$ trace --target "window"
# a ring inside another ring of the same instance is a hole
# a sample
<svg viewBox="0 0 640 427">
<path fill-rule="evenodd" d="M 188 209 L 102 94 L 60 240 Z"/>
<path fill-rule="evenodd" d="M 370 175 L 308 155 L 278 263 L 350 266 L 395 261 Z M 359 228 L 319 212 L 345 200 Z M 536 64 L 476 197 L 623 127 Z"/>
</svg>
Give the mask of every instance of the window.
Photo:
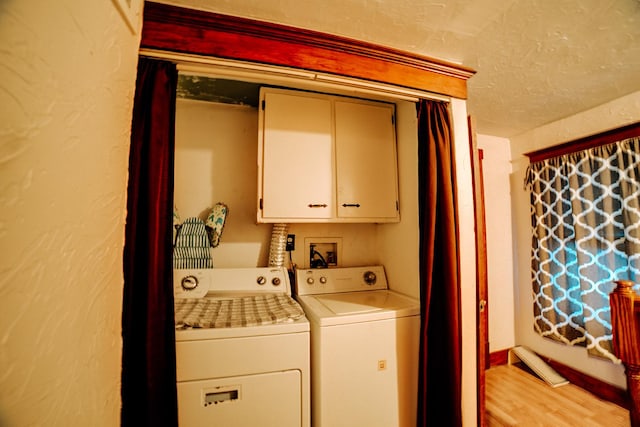
<svg viewBox="0 0 640 427">
<path fill-rule="evenodd" d="M 591 355 L 617 360 L 612 353 L 609 302 L 609 293 L 614 289 L 616 280 L 630 280 L 640 283 L 640 137 L 633 137 L 570 154 L 566 154 L 532 163 L 527 173 L 527 184 L 531 191 L 532 251 L 531 271 L 534 297 L 534 328 L 541 335 L 571 345 L 585 346 Z"/>
</svg>

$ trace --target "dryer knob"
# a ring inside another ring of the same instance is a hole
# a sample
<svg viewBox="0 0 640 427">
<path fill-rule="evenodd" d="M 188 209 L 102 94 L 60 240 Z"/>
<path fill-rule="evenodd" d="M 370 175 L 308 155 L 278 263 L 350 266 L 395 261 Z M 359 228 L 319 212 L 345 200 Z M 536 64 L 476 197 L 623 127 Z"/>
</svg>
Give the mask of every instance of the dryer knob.
<svg viewBox="0 0 640 427">
<path fill-rule="evenodd" d="M 377 279 L 376 275 L 374 272 L 370 271 L 366 271 L 363 276 L 363 278 L 366 284 L 370 286 L 374 285 L 376 283 Z"/>
<path fill-rule="evenodd" d="M 199 282 L 197 277 L 193 275 L 189 275 L 182 278 L 181 283 L 182 288 L 187 291 L 195 289 L 198 286 Z"/>
<path fill-rule="evenodd" d="M 278 277 L 274 277 L 272 280 L 272 284 L 275 286 L 279 286 L 281 283 L 281 279 Z"/>
<path fill-rule="evenodd" d="M 326 284 L 327 282 L 327 278 L 325 276 L 321 276 L 319 279 L 320 283 L 322 284 Z"/>
<path fill-rule="evenodd" d="M 314 283 L 314 279 L 312 277 L 308 277 L 306 281 L 308 283 L 306 284 L 313 285 Z"/>
<path fill-rule="evenodd" d="M 257 279 L 257 283 L 260 285 L 265 285 L 267 280 L 266 279 L 264 276 L 259 276 Z"/>
</svg>

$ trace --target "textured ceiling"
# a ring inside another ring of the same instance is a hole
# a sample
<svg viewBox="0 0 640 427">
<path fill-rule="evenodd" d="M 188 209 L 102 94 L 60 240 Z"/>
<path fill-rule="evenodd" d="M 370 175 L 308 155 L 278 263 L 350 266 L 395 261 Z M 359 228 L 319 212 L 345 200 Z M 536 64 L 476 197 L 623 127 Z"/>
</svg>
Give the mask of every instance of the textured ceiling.
<svg viewBox="0 0 640 427">
<path fill-rule="evenodd" d="M 167 3 L 227 14 L 267 21 L 349 37 L 462 64 L 476 70 L 477 74 L 469 80 L 468 111 L 475 117 L 478 133 L 509 137 L 596 106 L 640 89 L 640 0 L 443 0 L 439 2 L 417 0 L 162 0 Z"/>
</svg>

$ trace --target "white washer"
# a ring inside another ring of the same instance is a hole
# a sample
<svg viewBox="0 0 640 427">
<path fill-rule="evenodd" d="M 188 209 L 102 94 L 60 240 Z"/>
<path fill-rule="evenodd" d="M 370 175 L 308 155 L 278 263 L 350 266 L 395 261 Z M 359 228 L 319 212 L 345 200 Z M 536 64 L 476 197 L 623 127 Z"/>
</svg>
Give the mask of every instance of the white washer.
<svg viewBox="0 0 640 427">
<path fill-rule="evenodd" d="M 416 426 L 420 315 L 420 301 L 388 289 L 384 268 L 380 266 L 346 268 L 298 270 L 296 274 L 296 297 L 302 306 L 311 325 L 312 426 L 317 427 L 343 427 L 364 426 L 371 427 Z"/>
<path fill-rule="evenodd" d="M 184 427 L 207 426 L 235 426 L 310 427 L 310 346 L 309 323 L 298 304 L 290 296 L 290 285 L 286 268 L 271 268 L 180 270 L 174 270 L 174 291 L 176 306 L 176 364 L 179 426 Z"/>
</svg>

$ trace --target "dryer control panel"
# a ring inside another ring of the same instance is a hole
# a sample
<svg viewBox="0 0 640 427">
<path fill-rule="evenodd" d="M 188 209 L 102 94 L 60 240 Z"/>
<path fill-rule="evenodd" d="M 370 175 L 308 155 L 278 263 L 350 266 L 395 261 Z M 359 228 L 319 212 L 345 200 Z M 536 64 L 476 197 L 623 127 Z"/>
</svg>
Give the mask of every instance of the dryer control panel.
<svg viewBox="0 0 640 427">
<path fill-rule="evenodd" d="M 174 269 L 173 275 L 174 293 L 175 298 L 196 298 L 217 296 L 264 293 L 279 293 L 292 294 L 287 270 L 283 267 L 260 267 L 258 268 L 223 268 L 201 269 Z"/>
<path fill-rule="evenodd" d="M 386 276 L 383 266 L 364 266 L 360 267 L 335 268 L 325 269 L 300 269 L 296 271 L 296 295 L 309 295 L 333 293 L 362 291 L 381 290 L 388 289 Z"/>
</svg>

